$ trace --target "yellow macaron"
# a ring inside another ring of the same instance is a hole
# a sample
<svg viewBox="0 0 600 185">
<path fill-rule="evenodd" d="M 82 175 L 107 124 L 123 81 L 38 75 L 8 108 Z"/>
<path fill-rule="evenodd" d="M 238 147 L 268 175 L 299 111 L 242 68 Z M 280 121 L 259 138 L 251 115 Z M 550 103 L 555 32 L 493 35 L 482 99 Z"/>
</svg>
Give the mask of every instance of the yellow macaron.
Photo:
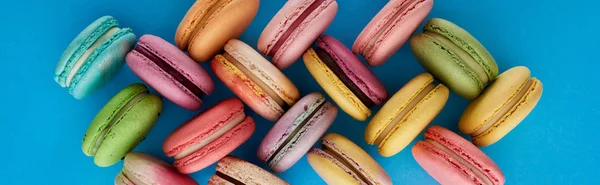
<svg viewBox="0 0 600 185">
<path fill-rule="evenodd" d="M 411 80 L 396 93 L 391 98 L 377 113 L 369 123 L 365 131 L 365 139 L 368 144 L 374 144 L 378 145 L 378 150 L 381 155 L 387 157 L 395 155 L 408 145 L 439 113 L 445 105 L 449 96 L 449 89 L 442 84 L 435 86 L 433 76 L 428 73 L 422 73 Z"/>
<path fill-rule="evenodd" d="M 471 135 L 471 139 L 474 144 L 478 146 L 488 146 L 498 141 L 507 134 L 514 128 L 532 111 L 541 97 L 543 89 L 542 83 L 534 77 L 530 77 L 530 71 L 527 67 L 519 66 L 510 69 L 498 76 L 492 84 L 486 88 L 482 95 L 469 104 L 462 116 L 459 122 L 459 130 L 464 133 Z"/>
</svg>

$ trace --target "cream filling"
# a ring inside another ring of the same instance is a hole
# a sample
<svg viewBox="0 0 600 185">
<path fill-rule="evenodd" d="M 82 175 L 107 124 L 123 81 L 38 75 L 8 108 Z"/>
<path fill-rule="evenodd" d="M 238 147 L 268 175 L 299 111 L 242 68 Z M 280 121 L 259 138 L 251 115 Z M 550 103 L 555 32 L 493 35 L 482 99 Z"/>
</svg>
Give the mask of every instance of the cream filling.
<svg viewBox="0 0 600 185">
<path fill-rule="evenodd" d="M 479 129 L 475 132 L 471 134 L 471 135 L 475 137 L 478 136 L 486 131 L 499 120 L 518 103 L 523 97 L 526 93 L 529 88 L 531 87 L 533 80 L 529 79 L 526 83 L 519 91 L 513 99 L 497 113 L 494 117 L 484 124 L 484 126 Z"/>
<path fill-rule="evenodd" d="M 465 166 L 475 173 L 475 177 L 476 176 L 484 181 L 484 183 L 488 185 L 492 185 L 492 183 L 490 179 L 480 170 L 451 150 L 446 147 L 435 141 L 430 139 L 426 139 L 425 141 L 433 145 L 444 152 L 451 155 L 451 157 L 457 161 L 464 166 Z"/>
<path fill-rule="evenodd" d="M 479 78 L 483 84 L 487 84 L 490 80 L 488 76 L 483 67 L 467 52 L 450 40 L 442 35 L 434 32 L 427 31 L 423 33 L 434 38 L 443 45 L 449 48 L 446 49 L 449 50 L 453 52 L 458 55 L 458 56 L 468 67 L 474 71 Z"/>
<path fill-rule="evenodd" d="M 201 141 L 195 144 L 194 144 L 178 153 L 174 157 L 176 160 L 187 156 L 207 145 L 219 138 L 226 133 L 242 122 L 246 116 L 243 112 L 239 115 L 235 117 L 228 123 L 206 138 L 205 138 Z"/>
<path fill-rule="evenodd" d="M 367 177 L 363 174 L 357 169 L 345 158 L 340 154 L 334 150 L 324 145 L 323 147 L 323 151 L 328 154 L 335 160 L 341 163 L 350 170 L 356 175 L 365 183 L 369 185 L 370 185 L 374 184 L 370 182 Z"/>
<path fill-rule="evenodd" d="M 125 168 L 124 167 L 122 172 L 121 172 L 125 178 L 126 178 L 131 182 L 136 185 L 142 185 L 146 184 L 146 183 L 137 178 L 136 175 L 135 175 L 130 172 Z"/>
<path fill-rule="evenodd" d="M 114 34 L 120 30 L 120 28 L 116 27 L 110 28 L 107 32 L 94 42 L 90 48 L 83 53 L 83 54 L 75 64 L 69 73 L 66 80 L 66 86 L 69 87 L 72 80 L 75 75 L 79 70 L 85 62 L 90 55 L 105 41 L 107 40 Z"/>
<path fill-rule="evenodd" d="M 383 140 L 388 136 L 393 128 L 405 117 L 407 113 L 411 110 L 428 95 L 431 91 L 435 89 L 436 86 L 430 83 L 405 107 L 392 121 L 392 122 L 388 124 L 384 131 L 379 135 L 375 142 L 375 144 L 376 144 L 380 145 Z"/>
<path fill-rule="evenodd" d="M 218 0 L 218 2 L 213 5 L 209 8 L 208 8 L 207 12 L 203 14 L 202 18 L 195 24 L 191 34 L 192 35 L 187 38 L 192 38 L 188 41 L 193 41 L 198 35 L 198 32 L 204 28 L 208 23 L 208 21 L 211 17 L 215 15 L 215 11 L 216 12 L 228 2 L 228 0 Z M 191 42 L 190 43 L 189 45 L 191 45 Z"/>
<path fill-rule="evenodd" d="M 148 93 L 142 93 L 137 95 L 124 106 L 115 115 L 104 128 L 98 137 L 96 138 L 94 147 L 92 149 L 92 154 L 95 154 L 102 143 L 108 132 L 125 113 L 139 101 L 143 98 L 149 95 Z"/>
<path fill-rule="evenodd" d="M 414 4 L 415 1 L 419 1 L 417 0 L 410 0 L 410 2 L 405 4 L 405 6 L 400 8 L 402 9 L 396 13 L 393 18 L 391 18 L 381 29 L 380 28 L 374 38 L 373 36 L 367 46 L 364 49 L 365 53 L 371 52 L 371 51 L 377 42 L 377 41 L 381 39 L 380 37 L 395 23 L 399 21 L 395 21 L 410 7 L 410 5 Z"/>
</svg>

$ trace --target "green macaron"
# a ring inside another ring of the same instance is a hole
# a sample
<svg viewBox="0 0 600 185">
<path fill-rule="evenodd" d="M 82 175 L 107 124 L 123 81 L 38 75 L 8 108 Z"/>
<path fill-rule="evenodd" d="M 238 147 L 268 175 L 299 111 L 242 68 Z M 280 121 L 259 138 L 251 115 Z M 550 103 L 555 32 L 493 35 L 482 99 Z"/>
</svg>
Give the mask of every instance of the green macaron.
<svg viewBox="0 0 600 185">
<path fill-rule="evenodd" d="M 423 33 L 417 34 L 410 39 L 410 46 L 412 51 L 422 66 L 453 91 L 464 98 L 473 99 L 477 97 L 483 90 L 485 85 L 494 80 L 498 75 L 498 68 L 494 59 L 481 43 L 465 30 L 451 22 L 443 19 L 433 18 L 425 24 Z"/>
<path fill-rule="evenodd" d="M 133 84 L 122 90 L 111 99 L 101 110 L 96 116 L 89 127 L 83 139 L 82 148 L 83 152 L 88 156 L 94 156 L 94 161 L 96 165 L 103 167 L 111 166 L 120 160 L 140 142 L 144 139 L 146 135 L 155 124 L 163 107 L 161 98 L 156 95 L 150 94 L 146 86 L 142 84 Z"/>
</svg>

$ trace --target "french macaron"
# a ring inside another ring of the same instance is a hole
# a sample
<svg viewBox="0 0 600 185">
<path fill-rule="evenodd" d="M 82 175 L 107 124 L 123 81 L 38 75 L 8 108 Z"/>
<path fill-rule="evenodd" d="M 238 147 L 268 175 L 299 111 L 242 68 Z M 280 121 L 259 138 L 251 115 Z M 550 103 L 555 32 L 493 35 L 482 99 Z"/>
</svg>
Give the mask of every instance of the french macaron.
<svg viewBox="0 0 600 185">
<path fill-rule="evenodd" d="M 86 132 L 82 144 L 82 149 L 85 155 L 94 157 L 95 164 L 101 167 L 111 166 L 121 160 L 125 155 L 136 147 L 138 143 L 142 141 L 150 131 L 155 124 L 162 110 L 163 105 L 160 97 L 149 93 L 148 89 L 142 84 L 134 84 L 127 87 L 122 90 L 109 100 L 107 104 L 103 107 L 93 120 Z"/>
<path fill-rule="evenodd" d="M 54 75 L 55 80 L 62 88 L 67 88 L 69 93 L 76 99 L 81 99 L 95 92 L 101 88 L 119 72 L 125 63 L 125 56 L 133 47 L 135 43 L 136 37 L 129 28 L 119 28 L 119 24 L 117 20 L 110 16 L 103 16 L 89 25 L 71 42 L 58 61 Z"/>
<path fill-rule="evenodd" d="M 125 156 L 123 169 L 116 177 L 114 181 L 115 185 L 191 185 L 198 185 L 198 183 L 188 176 L 180 173 L 172 166 L 161 160 L 148 154 L 137 152 L 131 152 Z"/>
<path fill-rule="evenodd" d="M 198 62 L 203 62 L 208 61 L 221 51 L 228 40 L 238 38 L 250 24 L 258 12 L 259 4 L 259 0 L 197 0 L 188 11 L 178 26 L 175 37 L 176 45 L 182 50 L 186 50 L 193 59 Z"/>
<path fill-rule="evenodd" d="M 354 53 L 362 55 L 367 61 L 370 66 L 378 66 L 383 64 L 395 53 L 399 50 L 421 24 L 425 19 L 431 10 L 434 4 L 433 0 L 392 0 L 387 3 L 362 31 L 355 41 L 352 48 Z"/>
<path fill-rule="evenodd" d="M 478 146 L 488 146 L 498 141 L 506 135 L 512 130 L 522 121 L 523 121 L 534 108 L 541 97 L 543 89 L 543 85 L 540 80 L 534 77 L 532 79 L 529 68 L 522 66 L 518 66 L 510 69 L 504 72 L 493 81 L 480 96 L 469 104 L 465 110 L 459 122 L 459 130 L 463 133 L 471 135 L 471 139 L 474 144 Z"/>
<path fill-rule="evenodd" d="M 257 154 L 259 160 L 268 164 L 271 170 L 277 173 L 283 172 L 291 167 L 308 152 L 309 149 L 316 143 L 332 124 L 337 115 L 337 108 L 329 102 L 319 93 L 310 93 L 301 99 L 288 111 L 282 116 L 267 134 L 259 146 Z"/>
<path fill-rule="evenodd" d="M 407 83 L 395 94 L 390 99 L 377 113 L 369 123 L 365 131 L 365 139 L 368 144 L 374 144 L 378 145 L 378 151 L 382 156 L 389 157 L 398 153 L 414 140 L 425 127 L 438 115 L 445 105 L 449 96 L 449 91 L 447 87 L 442 84 L 435 85 L 433 76 L 428 73 L 421 73 Z"/>
<path fill-rule="evenodd" d="M 244 106 L 240 100 L 235 98 L 230 98 L 220 102 L 183 124 L 171 133 L 166 139 L 163 144 L 163 149 L 166 155 L 175 158 L 174 166 L 182 173 L 189 174 L 200 170 L 216 162 L 231 152 L 246 141 L 253 133 L 255 129 L 255 121 L 244 113 Z"/>
<path fill-rule="evenodd" d="M 373 72 L 345 46 L 333 37 L 325 35 L 317 40 L 318 47 L 316 50 L 311 48 L 307 50 L 303 57 L 305 65 L 317 82 L 325 91 L 340 107 L 343 110 L 355 119 L 362 121 L 366 120 L 371 114 L 370 107 L 374 105 L 380 105 L 387 100 L 388 96 L 387 90 Z"/>
<path fill-rule="evenodd" d="M 432 74 L 451 90 L 460 96 L 469 99 L 474 99 L 482 92 L 486 84 L 494 80 L 498 74 L 498 67 L 494 59 L 481 43 L 465 30 L 451 22 L 443 19 L 433 18 L 426 23 L 422 33 L 417 34 L 412 37 L 410 41 L 410 46 L 416 58 L 424 68 Z"/>
<path fill-rule="evenodd" d="M 137 45 L 126 57 L 127 63 L 133 72 L 145 82 L 155 89 L 161 94 L 176 104 L 188 110 L 199 110 L 203 102 L 201 98 L 212 93 L 214 89 L 214 82 L 206 71 L 189 57 L 175 46 L 159 37 L 147 34 L 140 37 Z"/>
<path fill-rule="evenodd" d="M 328 133 L 322 140 L 323 149 L 314 148 L 307 154 L 307 158 L 310 165 L 327 184 L 355 184 L 388 185 L 392 184 L 391 180 L 386 171 L 367 153 L 354 143 L 345 137 L 341 135 L 333 133 Z"/>
<path fill-rule="evenodd" d="M 224 50 L 226 51 L 221 55 L 217 55 L 211 63 L 211 67 L 216 76 L 235 94 L 253 110 L 260 115 L 268 120 L 275 122 L 300 98 L 299 92 L 295 85 L 277 68 L 250 46 L 241 41 L 233 39 L 226 44 Z"/>
<path fill-rule="evenodd" d="M 462 184 L 469 185 L 499 185 L 504 184 L 505 178 L 502 172 L 496 164 L 484 153 L 478 148 L 462 137 L 451 131 L 439 126 L 430 126 L 424 135 L 426 140 L 419 141 L 413 146 L 412 151 L 413 156 L 419 165 L 437 181 L 441 184 L 446 185 Z"/>
<path fill-rule="evenodd" d="M 266 185 L 288 185 L 290 184 L 265 170 L 251 163 L 239 158 L 232 156 L 226 156 L 217 162 L 216 173 L 212 176 L 211 176 L 208 182 L 208 185 L 240 184 L 241 185 L 247 184 Z"/>
<path fill-rule="evenodd" d="M 284 69 L 289 67 L 301 57 L 303 52 L 305 52 L 320 35 L 324 33 L 333 20 L 338 10 L 338 5 L 336 0 L 288 0 L 286 3 L 272 19 L 262 32 L 258 42 L 258 50 L 265 55 L 272 56 L 273 63 L 280 69 Z"/>
</svg>

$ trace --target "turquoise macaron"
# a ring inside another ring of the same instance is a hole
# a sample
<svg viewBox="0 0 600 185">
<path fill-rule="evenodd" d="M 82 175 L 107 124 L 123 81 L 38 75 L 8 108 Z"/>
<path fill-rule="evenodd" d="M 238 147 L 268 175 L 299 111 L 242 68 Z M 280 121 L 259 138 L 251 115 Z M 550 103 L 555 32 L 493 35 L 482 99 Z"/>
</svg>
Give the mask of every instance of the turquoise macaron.
<svg viewBox="0 0 600 185">
<path fill-rule="evenodd" d="M 62 87 L 67 88 L 69 93 L 76 99 L 81 99 L 88 95 L 92 94 L 103 86 L 113 77 L 118 73 L 125 63 L 125 56 L 135 46 L 136 37 L 129 28 L 119 28 L 119 24 L 117 20 L 110 16 L 103 16 L 95 21 L 82 31 L 69 45 L 60 58 L 54 74 L 54 79 Z"/>
<path fill-rule="evenodd" d="M 87 130 L 83 139 L 82 146 L 83 153 L 88 156 L 94 156 L 94 160 L 95 164 L 101 167 L 111 166 L 120 160 L 140 143 L 150 131 L 155 124 L 159 116 L 163 106 L 161 98 L 156 95 L 150 94 L 146 86 L 142 84 L 133 84 L 122 90 L 111 99 L 100 111 L 96 116 Z"/>
</svg>

